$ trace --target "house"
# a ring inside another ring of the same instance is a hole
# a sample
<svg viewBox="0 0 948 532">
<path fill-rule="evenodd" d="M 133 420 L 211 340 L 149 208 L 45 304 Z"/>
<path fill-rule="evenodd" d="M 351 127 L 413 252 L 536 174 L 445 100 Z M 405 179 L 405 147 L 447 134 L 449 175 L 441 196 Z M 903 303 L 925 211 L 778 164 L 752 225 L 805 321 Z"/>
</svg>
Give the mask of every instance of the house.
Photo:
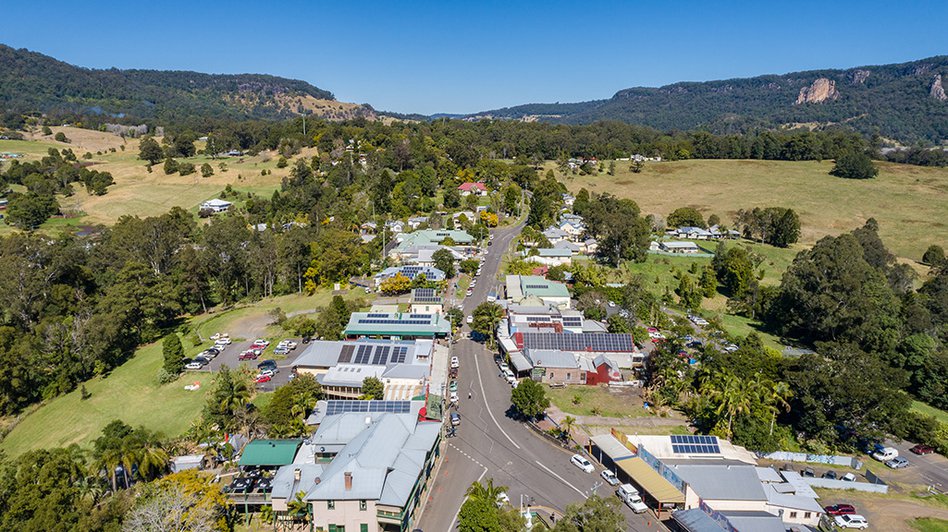
<svg viewBox="0 0 948 532">
<path fill-rule="evenodd" d="M 460 211 L 453 214 L 452 218 L 456 226 L 460 223 L 460 218 L 463 216 L 467 220 L 472 223 L 477 221 L 477 214 L 468 210 Z"/>
<path fill-rule="evenodd" d="M 200 210 L 203 211 L 207 210 L 213 213 L 220 213 L 225 212 L 232 206 L 232 202 L 215 198 L 204 202 L 200 206 Z"/>
<path fill-rule="evenodd" d="M 507 316 L 503 330 L 511 337 L 520 332 L 546 332 L 579 334 L 583 333 L 584 318 L 581 311 L 557 308 L 556 306 L 528 306 L 516 304 L 509 304 L 507 310 Z"/>
<path fill-rule="evenodd" d="M 443 311 L 443 298 L 438 294 L 437 290 L 428 288 L 418 288 L 411 291 L 410 313 L 435 314 L 441 314 Z"/>
<path fill-rule="evenodd" d="M 408 400 L 425 394 L 434 352 L 434 343 L 430 340 L 363 340 L 350 341 L 313 341 L 291 365 L 294 372 L 314 375 L 328 398 L 337 399 L 358 399 L 362 394 L 362 381 L 368 377 L 376 377 L 384 383 L 385 400 Z"/>
<path fill-rule="evenodd" d="M 360 232 L 363 234 L 376 234 L 378 226 L 375 222 L 369 221 L 360 225 Z"/>
<path fill-rule="evenodd" d="M 451 323 L 439 314 L 389 313 L 353 312 L 344 331 L 345 337 L 351 339 L 364 338 L 421 339 L 444 338 L 451 334 Z"/>
<path fill-rule="evenodd" d="M 586 255 L 595 255 L 598 251 L 598 243 L 597 239 L 593 238 L 587 238 L 582 242 L 581 252 Z"/>
<path fill-rule="evenodd" d="M 700 253 L 703 251 L 694 242 L 686 241 L 663 241 L 658 244 L 660 251 L 668 253 L 681 254 L 691 254 Z"/>
<path fill-rule="evenodd" d="M 717 237 L 718 236 L 708 230 L 698 227 L 690 226 L 686 226 L 671 230 L 673 235 L 679 238 L 684 238 L 696 240 L 709 240 Z"/>
<path fill-rule="evenodd" d="M 589 362 L 589 369 L 595 372 L 595 362 L 600 355 L 604 356 L 615 364 L 615 368 L 622 369 L 638 367 L 644 365 L 645 355 L 636 348 L 631 334 L 609 333 L 553 334 L 546 332 L 517 332 L 510 336 L 516 348 L 530 357 L 530 352 L 538 350 L 553 350 L 571 353 Z"/>
<path fill-rule="evenodd" d="M 439 282 L 445 280 L 445 273 L 441 270 L 431 266 L 421 265 L 405 265 L 401 266 L 388 267 L 374 276 L 375 287 L 379 288 L 382 282 L 399 274 L 404 276 L 411 280 L 420 275 L 424 275 L 428 281 Z"/>
<path fill-rule="evenodd" d="M 618 366 L 615 362 L 604 355 L 598 355 L 592 362 L 593 371 L 587 372 L 586 379 L 586 384 L 590 385 L 605 384 L 622 380 L 622 374 Z"/>
<path fill-rule="evenodd" d="M 585 227 L 583 223 L 568 219 L 560 222 L 558 228 L 566 234 L 568 238 L 574 241 L 579 241 L 585 232 Z"/>
<path fill-rule="evenodd" d="M 539 248 L 532 252 L 525 252 L 525 261 L 539 263 L 551 267 L 565 265 L 571 265 L 573 252 L 568 249 L 553 247 L 555 248 Z"/>
<path fill-rule="evenodd" d="M 533 378 L 541 382 L 549 384 L 565 385 L 586 384 L 586 377 L 588 372 L 583 366 L 580 359 L 574 353 L 556 350 L 537 349 L 524 351 L 524 355 L 530 364 Z"/>
<path fill-rule="evenodd" d="M 394 234 L 400 234 L 404 232 L 406 226 L 405 222 L 398 220 L 392 221 L 386 221 L 384 225 L 386 229 L 390 232 Z"/>
<path fill-rule="evenodd" d="M 515 304 L 522 303 L 528 298 L 538 299 L 543 305 L 551 305 L 562 308 L 570 308 L 570 295 L 565 285 L 555 281 L 551 281 L 539 276 L 530 276 L 508 275 L 505 282 L 508 300 Z"/>
<path fill-rule="evenodd" d="M 417 217 L 412 217 L 408 219 L 407 223 L 409 227 L 413 230 L 417 229 L 423 224 L 427 224 L 430 219 L 426 216 L 415 216 Z"/>
<path fill-rule="evenodd" d="M 572 255 L 579 254 L 582 250 L 581 245 L 567 240 L 561 240 L 553 244 L 553 248 L 560 249 L 565 249 L 570 251 Z"/>
<path fill-rule="evenodd" d="M 472 194 L 480 196 L 483 196 L 487 194 L 488 189 L 486 184 L 482 182 L 465 182 L 458 186 L 458 190 L 461 196 L 467 196 Z"/>
<path fill-rule="evenodd" d="M 719 225 L 713 225 L 707 230 L 716 238 L 737 239 L 741 237 L 741 233 L 738 231 L 732 229 L 726 230 Z"/>
<path fill-rule="evenodd" d="M 327 415 L 304 448 L 300 449 L 295 461 L 280 468 L 274 478 L 271 500 L 275 512 L 287 512 L 289 503 L 300 491 L 309 506 L 314 530 L 343 530 L 380 532 L 412 530 L 415 524 L 415 513 L 429 486 L 435 462 L 440 453 L 441 423 L 426 421 L 410 411 L 398 409 L 390 402 L 383 402 L 385 407 L 381 412 L 346 411 L 342 413 Z M 361 408 L 366 401 L 346 401 Z"/>
<path fill-rule="evenodd" d="M 690 435 L 624 435 L 614 431 L 611 436 L 603 435 L 595 437 L 600 453 L 606 454 L 622 480 L 628 479 L 639 488 L 646 503 L 651 507 L 674 508 L 685 511 L 698 510 L 690 514 L 674 512 L 682 530 L 716 530 L 695 525 L 708 517 L 723 530 L 766 530 L 782 531 L 801 525 L 816 527 L 823 512 L 816 493 L 805 483 L 796 482 L 771 468 L 757 467 L 755 453 L 714 436 Z"/>
<path fill-rule="evenodd" d="M 546 229 L 541 233 L 547 238 L 550 243 L 554 245 L 558 242 L 563 240 L 567 240 L 570 238 L 570 234 L 563 230 L 558 227 L 553 226 Z"/>
<path fill-rule="evenodd" d="M 572 195 L 567 193 L 563 193 L 562 198 L 563 202 L 566 207 L 572 207 L 575 201 L 575 196 Z"/>
</svg>

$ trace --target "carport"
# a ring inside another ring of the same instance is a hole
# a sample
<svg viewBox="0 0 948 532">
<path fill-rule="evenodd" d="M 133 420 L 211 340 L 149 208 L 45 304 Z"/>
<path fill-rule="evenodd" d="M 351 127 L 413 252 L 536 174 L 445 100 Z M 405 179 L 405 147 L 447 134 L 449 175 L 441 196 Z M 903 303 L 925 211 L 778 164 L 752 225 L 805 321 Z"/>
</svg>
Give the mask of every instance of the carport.
<svg viewBox="0 0 948 532">
<path fill-rule="evenodd" d="M 662 508 L 683 507 L 685 500 L 684 494 L 658 473 L 641 458 L 636 457 L 617 460 L 616 465 L 631 478 L 634 483 L 643 491 L 643 495 L 656 502 L 658 517 L 661 518 L 661 512 Z"/>
</svg>

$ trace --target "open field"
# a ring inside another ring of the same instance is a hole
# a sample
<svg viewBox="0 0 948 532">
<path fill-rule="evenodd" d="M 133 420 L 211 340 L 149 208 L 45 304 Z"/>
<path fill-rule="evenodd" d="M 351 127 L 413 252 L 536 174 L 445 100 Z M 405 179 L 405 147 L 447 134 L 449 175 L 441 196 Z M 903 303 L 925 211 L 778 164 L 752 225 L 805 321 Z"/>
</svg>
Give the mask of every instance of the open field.
<svg viewBox="0 0 948 532">
<path fill-rule="evenodd" d="M 852 490 L 831 490 L 818 488 L 814 490 L 819 494 L 821 506 L 842 503 L 854 504 L 858 513 L 866 517 L 872 530 L 941 530 L 937 528 L 913 528 L 923 519 L 922 526 L 935 526 L 948 520 L 948 509 L 942 501 L 935 497 L 917 497 L 896 493 L 882 494 L 859 492 Z"/>
<path fill-rule="evenodd" d="M 933 518 L 917 518 L 910 522 L 912 528 L 921 532 L 948 532 L 948 520 Z"/>
<path fill-rule="evenodd" d="M 645 417 L 650 415 L 643 407 L 642 399 L 630 390 L 602 388 L 598 386 L 574 386 L 557 388 L 545 387 L 547 395 L 553 404 L 565 413 L 582 416 L 599 416 L 620 418 L 639 417 Z"/>
<path fill-rule="evenodd" d="M 936 418 L 941 423 L 948 425 L 948 412 L 939 409 L 919 401 L 913 401 L 912 410 L 927 416 L 931 416 Z"/>
<path fill-rule="evenodd" d="M 52 137 L 34 136 L 36 140 L 0 141 L 0 152 L 17 152 L 26 155 L 23 160 L 33 160 L 44 156 L 49 148 L 71 148 L 81 160 L 86 151 L 92 153 L 93 168 L 111 173 L 115 181 L 104 196 L 88 195 L 82 187 L 74 185 L 76 193 L 71 197 L 59 199 L 64 211 L 84 213 L 76 218 L 52 220 L 43 225 L 43 230 L 56 231 L 59 227 L 102 223 L 111 224 L 123 215 L 153 216 L 163 214 L 173 207 L 178 206 L 196 213 L 199 204 L 220 194 L 229 183 L 236 192 L 253 193 L 267 197 L 280 186 L 283 177 L 288 175 L 290 167 L 279 169 L 275 167 L 280 156 L 267 152 L 251 157 L 213 159 L 204 155 L 177 160 L 194 164 L 198 170 L 189 176 L 165 175 L 161 164 L 155 165 L 151 174 L 147 170 L 145 162 L 137 159 L 139 139 L 123 139 L 113 134 L 76 128 L 56 128 L 53 132 L 63 131 L 71 141 L 69 144 L 53 141 Z M 200 166 L 206 162 L 214 168 L 214 175 L 206 178 L 200 176 Z M 310 157 L 316 153 L 311 148 L 296 157 Z M 260 176 L 262 170 L 273 171 L 270 175 Z M 220 169 L 222 162 L 227 170 Z"/>
<path fill-rule="evenodd" d="M 802 219 L 802 244 L 812 244 L 822 236 L 838 234 L 860 226 L 872 216 L 880 223 L 880 233 L 887 246 L 899 256 L 918 260 L 929 244 L 948 242 L 948 168 L 935 168 L 879 163 L 880 175 L 873 180 L 848 180 L 827 175 L 834 163 L 827 161 L 690 160 L 646 164 L 640 174 L 631 173 L 627 162 L 617 162 L 615 177 L 604 174 L 561 178 L 573 193 L 584 187 L 591 192 L 606 192 L 635 199 L 644 213 L 665 216 L 678 207 L 693 206 L 706 215 L 717 214 L 728 224 L 739 208 L 782 206 L 794 208 Z"/>
<path fill-rule="evenodd" d="M 0 443 L 0 449 L 12 457 L 35 448 L 49 448 L 76 443 L 85 447 L 100 434 L 102 428 L 112 420 L 119 419 L 133 426 L 143 426 L 169 437 L 175 437 L 185 432 L 202 411 L 206 394 L 213 380 L 213 373 L 188 373 L 174 383 L 159 385 L 156 377 L 163 363 L 161 344 L 157 342 L 140 348 L 131 359 L 104 378 L 96 378 L 86 382 L 85 386 L 91 397 L 83 401 L 79 389 L 50 401 L 25 416 Z M 236 335 L 248 329 L 259 328 L 260 334 L 274 339 L 282 333 L 277 326 L 270 326 L 269 310 L 279 307 L 288 313 L 303 313 L 327 304 L 333 295 L 328 289 L 311 296 L 299 295 L 282 296 L 217 313 L 201 315 L 192 320 L 193 330 L 201 332 L 205 338 L 214 332 L 221 331 Z M 193 356 L 209 345 L 193 346 L 187 337 L 182 337 L 186 356 Z M 202 389 L 192 392 L 184 390 L 184 385 L 199 381 Z M 260 406 L 270 400 L 266 394 L 253 401 Z"/>
</svg>

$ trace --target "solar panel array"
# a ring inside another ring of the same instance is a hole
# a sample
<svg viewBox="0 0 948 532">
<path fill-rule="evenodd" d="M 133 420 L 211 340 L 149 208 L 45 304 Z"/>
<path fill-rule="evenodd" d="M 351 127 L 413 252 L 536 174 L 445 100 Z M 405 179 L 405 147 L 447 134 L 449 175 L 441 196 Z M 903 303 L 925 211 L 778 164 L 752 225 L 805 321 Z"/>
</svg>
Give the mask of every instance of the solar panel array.
<svg viewBox="0 0 948 532">
<path fill-rule="evenodd" d="M 523 340 L 524 348 L 531 349 L 541 349 L 571 351 L 624 352 L 633 352 L 635 348 L 630 334 L 607 333 L 587 334 L 563 334 L 523 333 Z"/>
<path fill-rule="evenodd" d="M 549 285 L 541 284 L 529 284 L 524 286 L 527 289 L 544 289 L 548 288 Z"/>
<path fill-rule="evenodd" d="M 410 314 L 409 318 L 412 319 L 421 319 L 430 320 L 432 315 L 430 314 Z"/>
<path fill-rule="evenodd" d="M 395 325 L 428 325 L 432 323 L 429 315 L 425 315 L 428 319 L 423 320 L 417 319 L 359 319 L 357 323 L 361 324 Z"/>
<path fill-rule="evenodd" d="M 327 416 L 336 415 L 347 413 L 367 413 L 382 412 L 400 414 L 411 413 L 411 401 L 396 401 L 374 400 L 363 401 L 345 400 L 327 400 L 326 413 Z"/>
<path fill-rule="evenodd" d="M 412 290 L 412 295 L 417 298 L 418 297 L 435 297 L 436 293 L 435 289 L 429 288 L 421 288 Z"/>
<path fill-rule="evenodd" d="M 547 322 L 551 321 L 551 318 L 546 316 L 528 316 L 526 321 L 529 323 L 530 322 Z"/>
<path fill-rule="evenodd" d="M 564 317 L 562 320 L 564 326 L 573 327 L 577 327 L 582 326 L 582 317 Z"/>
<path fill-rule="evenodd" d="M 373 355 L 372 364 L 375 365 L 385 365 L 387 361 L 390 349 L 390 346 L 381 346 L 376 349 Z"/>
<path fill-rule="evenodd" d="M 406 359 L 408 348 L 404 346 L 398 346 L 394 348 L 392 355 L 391 363 L 404 363 Z"/>
<path fill-rule="evenodd" d="M 717 437 L 713 436 L 695 435 L 671 435 L 672 449 L 674 453 L 685 454 L 720 454 L 721 452 Z"/>
<path fill-rule="evenodd" d="M 373 346 L 369 345 L 359 345 L 356 354 L 355 358 L 354 363 L 359 364 L 368 364 L 372 350 Z"/>
<path fill-rule="evenodd" d="M 370 313 L 366 316 L 369 318 L 387 318 L 389 314 L 383 313 Z"/>
</svg>

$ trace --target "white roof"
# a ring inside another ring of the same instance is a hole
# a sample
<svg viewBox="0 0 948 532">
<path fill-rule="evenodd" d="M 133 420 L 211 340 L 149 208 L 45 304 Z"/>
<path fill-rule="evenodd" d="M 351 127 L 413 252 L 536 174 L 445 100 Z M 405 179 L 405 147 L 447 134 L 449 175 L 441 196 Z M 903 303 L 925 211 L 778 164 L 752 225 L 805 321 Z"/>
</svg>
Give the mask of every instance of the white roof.
<svg viewBox="0 0 948 532">
<path fill-rule="evenodd" d="M 216 198 L 205 201 L 202 205 L 210 207 L 228 207 L 232 205 L 232 203 L 228 201 Z"/>
</svg>

